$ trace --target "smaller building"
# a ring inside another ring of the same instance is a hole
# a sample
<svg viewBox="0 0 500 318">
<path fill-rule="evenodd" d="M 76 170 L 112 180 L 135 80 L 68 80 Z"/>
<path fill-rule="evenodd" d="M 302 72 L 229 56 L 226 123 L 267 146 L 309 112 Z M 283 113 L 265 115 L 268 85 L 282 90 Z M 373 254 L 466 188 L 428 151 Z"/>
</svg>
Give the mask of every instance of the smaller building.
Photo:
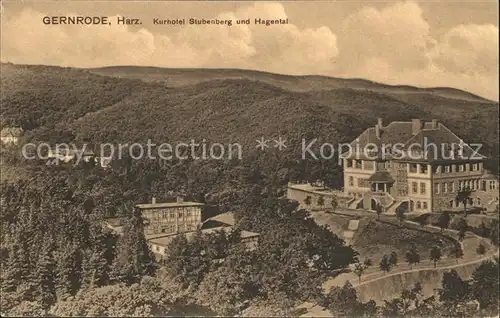
<svg viewBox="0 0 500 318">
<path fill-rule="evenodd" d="M 75 160 L 79 159 L 85 162 L 90 162 L 95 159 L 95 155 L 93 151 L 85 149 L 84 150 L 80 149 L 73 149 L 65 147 L 55 147 L 57 148 L 52 148 L 48 150 L 47 157 L 48 160 L 55 160 L 59 162 L 63 162 L 66 163 Z"/>
<path fill-rule="evenodd" d="M 206 229 L 218 227 L 222 227 L 233 226 L 236 224 L 234 216 L 235 215 L 231 212 L 226 212 L 217 215 L 213 217 L 206 219 L 202 224 L 202 229 Z"/>
<path fill-rule="evenodd" d="M 169 243 L 176 237 L 181 234 L 170 234 L 168 235 L 158 236 L 152 237 L 148 239 L 148 243 L 150 247 L 152 252 L 156 254 L 161 259 L 167 252 Z M 259 234 L 257 233 L 246 231 L 241 231 L 240 233 L 241 243 L 244 244 L 247 250 L 253 250 L 258 247 L 258 242 Z M 224 227 L 220 227 L 207 229 L 202 230 L 202 234 L 209 234 L 214 233 L 217 231 L 224 231 L 228 234 L 232 233 L 233 227 L 228 226 Z M 182 233 L 186 236 L 187 240 L 191 240 L 197 232 L 193 231 L 191 232 Z"/>
<path fill-rule="evenodd" d="M 143 219 L 144 217 L 145 231 L 145 235 L 163 234 L 173 234 L 194 231 L 202 224 L 202 213 L 204 205 L 203 203 L 195 202 L 185 202 L 183 197 L 178 196 L 176 202 L 161 203 L 157 203 L 155 198 L 153 198 L 151 203 L 135 205 L 141 212 Z"/>
<path fill-rule="evenodd" d="M 4 127 L 0 132 L 0 139 L 3 144 L 8 145 L 16 145 L 19 143 L 19 139 L 24 135 L 24 130 L 20 127 Z"/>
<path fill-rule="evenodd" d="M 287 198 L 298 202 L 300 208 L 315 210 L 332 210 L 334 205 L 340 209 L 348 207 L 349 203 L 354 199 L 339 190 L 332 190 L 321 187 L 314 186 L 310 184 L 295 184 L 289 181 L 287 188 Z M 306 204 L 308 200 L 310 204 Z"/>
</svg>

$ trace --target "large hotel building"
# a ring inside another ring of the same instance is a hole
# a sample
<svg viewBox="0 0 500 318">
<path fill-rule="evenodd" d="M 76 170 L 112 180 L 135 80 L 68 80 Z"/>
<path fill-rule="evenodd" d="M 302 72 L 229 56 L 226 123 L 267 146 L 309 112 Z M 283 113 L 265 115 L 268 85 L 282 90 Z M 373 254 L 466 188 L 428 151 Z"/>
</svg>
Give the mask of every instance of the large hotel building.
<svg viewBox="0 0 500 318">
<path fill-rule="evenodd" d="M 483 163 L 487 158 L 479 154 L 445 126 L 435 120 L 426 123 L 416 118 L 410 122 L 392 122 L 385 126 L 380 118 L 375 126 L 367 129 L 351 143 L 353 151 L 343 160 L 344 176 L 344 194 L 351 197 L 349 207 L 373 210 L 380 204 L 385 213 L 395 213 L 396 209 L 402 208 L 410 212 L 450 211 L 463 209 L 463 205 L 455 200 L 458 192 L 465 188 L 472 190 L 469 206 L 482 208 L 492 212 L 498 205 L 498 179 L 483 168 Z"/>
</svg>

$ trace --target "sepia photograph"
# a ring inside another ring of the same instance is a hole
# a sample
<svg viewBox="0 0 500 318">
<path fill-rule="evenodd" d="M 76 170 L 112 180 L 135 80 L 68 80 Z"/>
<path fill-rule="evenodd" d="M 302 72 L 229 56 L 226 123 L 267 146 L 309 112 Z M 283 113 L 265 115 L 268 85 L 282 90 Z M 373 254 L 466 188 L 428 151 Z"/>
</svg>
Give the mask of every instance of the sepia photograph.
<svg viewBox="0 0 500 318">
<path fill-rule="evenodd" d="M 0 0 L 0 31 L 0 316 L 11 317 L 499 317 L 499 43 L 498 2 L 494 0 L 364 0 L 250 1 Z"/>
</svg>

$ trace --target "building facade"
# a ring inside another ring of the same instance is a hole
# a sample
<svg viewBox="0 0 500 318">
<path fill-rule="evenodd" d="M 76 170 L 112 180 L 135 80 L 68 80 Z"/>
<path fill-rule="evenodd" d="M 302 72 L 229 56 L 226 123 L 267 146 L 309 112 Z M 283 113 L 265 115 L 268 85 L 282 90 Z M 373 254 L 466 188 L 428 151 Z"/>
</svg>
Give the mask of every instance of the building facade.
<svg viewBox="0 0 500 318">
<path fill-rule="evenodd" d="M 344 183 L 344 193 L 355 200 L 350 204 L 350 208 L 362 208 L 370 210 L 380 208 L 386 213 L 395 213 L 399 208 L 418 213 L 461 210 L 464 206 L 456 200 L 458 192 L 468 188 L 471 192 L 468 207 L 477 207 L 489 211 L 495 210 L 498 205 L 498 179 L 485 170 L 483 165 L 487 158 L 478 153 L 442 124 L 434 120 L 425 123 L 416 118 L 410 122 L 393 122 L 385 127 L 381 118 L 375 126 L 364 131 L 351 145 L 351 150 L 343 153 Z"/>
<path fill-rule="evenodd" d="M 153 198 L 152 202 L 148 204 L 139 204 L 135 206 L 140 209 L 144 222 L 145 234 L 148 235 L 160 234 L 161 233 L 170 234 L 194 231 L 202 224 L 202 216 L 203 204 L 196 202 L 185 202 L 181 197 L 177 197 L 177 202 L 161 203 L 156 203 L 156 200 Z"/>
<path fill-rule="evenodd" d="M 24 135 L 24 132 L 22 128 L 18 127 L 4 127 L 0 132 L 0 140 L 3 144 L 8 145 L 16 145 L 19 143 L 19 139 Z"/>
<path fill-rule="evenodd" d="M 180 234 L 166 234 L 168 235 L 158 236 L 148 239 L 148 243 L 150 247 L 152 252 L 161 260 L 166 254 L 168 250 L 168 246 L 173 239 Z M 244 245 L 246 250 L 250 251 L 255 249 L 258 247 L 259 233 L 252 232 L 246 231 L 240 231 L 240 244 Z M 221 227 L 200 230 L 203 235 L 215 234 L 218 231 L 224 231 L 226 235 L 230 235 L 234 232 L 234 228 L 230 226 L 225 226 Z M 193 231 L 182 234 L 185 235 L 187 240 L 191 240 L 194 236 L 196 232 Z"/>
</svg>

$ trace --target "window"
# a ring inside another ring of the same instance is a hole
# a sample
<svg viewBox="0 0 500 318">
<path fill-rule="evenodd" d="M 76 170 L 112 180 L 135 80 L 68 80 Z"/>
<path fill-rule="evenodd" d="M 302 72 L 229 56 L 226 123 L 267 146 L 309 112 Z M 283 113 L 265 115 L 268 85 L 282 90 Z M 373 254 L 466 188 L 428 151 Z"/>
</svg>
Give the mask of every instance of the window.
<svg viewBox="0 0 500 318">
<path fill-rule="evenodd" d="M 417 209 L 421 209 L 422 208 L 421 203 L 420 201 L 417 201 Z"/>
<path fill-rule="evenodd" d="M 449 203 L 449 207 L 452 208 L 453 208 L 454 204 L 454 200 L 450 200 Z"/>
<path fill-rule="evenodd" d="M 426 183 L 421 182 L 420 185 L 420 194 L 426 194 Z"/>
<path fill-rule="evenodd" d="M 410 164 L 409 170 L 411 170 L 408 172 L 413 173 L 417 173 L 418 171 L 418 164 L 412 164 L 414 163 Z"/>
<path fill-rule="evenodd" d="M 462 164 L 461 164 L 457 167 L 459 168 L 459 172 L 461 172 L 465 171 L 465 166 Z"/>
<path fill-rule="evenodd" d="M 353 166 L 353 161 L 350 159 L 346 159 L 346 165 L 348 168 L 352 168 Z"/>
<path fill-rule="evenodd" d="M 363 165 L 364 170 L 373 170 L 374 166 L 374 162 L 372 161 L 364 161 L 364 167 Z"/>
<path fill-rule="evenodd" d="M 449 165 L 445 165 L 444 168 L 444 172 L 446 173 L 450 173 L 451 169 L 451 166 Z"/>
<path fill-rule="evenodd" d="M 494 181 L 489 181 L 489 189 L 491 190 L 495 190 L 496 188 L 496 182 Z"/>
<path fill-rule="evenodd" d="M 471 164 L 471 170 L 473 171 L 477 171 L 478 170 L 478 166 L 477 163 L 473 163 L 475 164 Z"/>
<path fill-rule="evenodd" d="M 352 186 L 350 187 L 354 186 L 354 178 L 351 176 L 350 175 L 348 181 L 349 179 L 349 186 Z"/>
<path fill-rule="evenodd" d="M 448 183 L 443 183 L 443 193 L 447 193 L 448 191 Z"/>
<path fill-rule="evenodd" d="M 355 160 L 355 168 L 360 169 L 362 168 L 362 161 L 360 160 Z"/>
<path fill-rule="evenodd" d="M 440 194 L 440 185 L 439 183 L 435 183 L 434 185 L 435 189 L 435 194 Z"/>
<path fill-rule="evenodd" d="M 416 182 L 412 182 L 412 193 L 418 193 L 418 183 Z"/>
<path fill-rule="evenodd" d="M 454 184 L 453 182 L 449 182 L 448 187 L 449 192 L 454 192 Z"/>
<path fill-rule="evenodd" d="M 357 181 L 357 186 L 360 187 L 369 187 L 369 184 L 368 179 L 362 178 L 358 178 Z"/>
<path fill-rule="evenodd" d="M 421 170 L 423 171 L 420 171 L 424 174 L 427 174 L 428 170 L 428 166 L 426 164 L 422 164 L 421 166 Z"/>
<path fill-rule="evenodd" d="M 428 206 L 427 202 L 423 202 L 423 209 L 427 210 L 428 208 Z"/>
</svg>

